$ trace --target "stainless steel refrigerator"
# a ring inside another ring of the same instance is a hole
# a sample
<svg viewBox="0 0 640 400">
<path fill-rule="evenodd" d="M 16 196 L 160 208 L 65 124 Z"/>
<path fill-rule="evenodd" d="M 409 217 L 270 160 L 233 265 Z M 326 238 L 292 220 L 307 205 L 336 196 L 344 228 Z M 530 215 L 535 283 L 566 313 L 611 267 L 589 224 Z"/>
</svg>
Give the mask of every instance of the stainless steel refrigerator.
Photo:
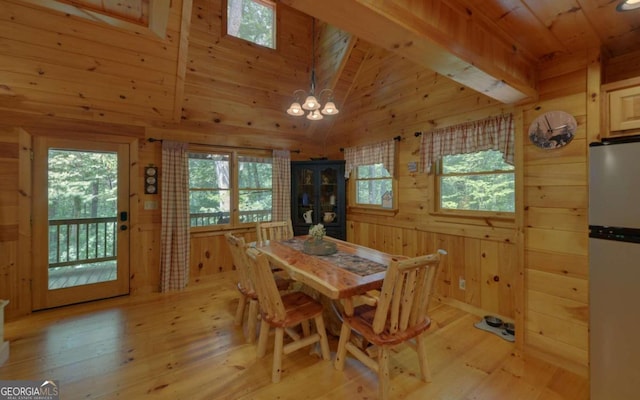
<svg viewBox="0 0 640 400">
<path fill-rule="evenodd" d="M 589 147 L 589 248 L 590 332 L 589 347 L 591 400 L 631 400 L 640 398 L 640 136 L 615 140 L 591 143 Z"/>
</svg>

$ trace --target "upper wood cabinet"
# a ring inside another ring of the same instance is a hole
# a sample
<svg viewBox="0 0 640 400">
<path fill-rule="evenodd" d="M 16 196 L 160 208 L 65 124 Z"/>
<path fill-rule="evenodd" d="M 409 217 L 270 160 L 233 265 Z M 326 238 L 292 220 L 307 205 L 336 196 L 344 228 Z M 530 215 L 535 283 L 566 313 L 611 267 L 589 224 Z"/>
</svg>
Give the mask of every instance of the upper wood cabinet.
<svg viewBox="0 0 640 400">
<path fill-rule="evenodd" d="M 603 136 L 614 136 L 640 133 L 640 78 L 633 78 L 626 80 L 603 85 L 602 89 L 604 102 L 603 107 Z"/>
</svg>

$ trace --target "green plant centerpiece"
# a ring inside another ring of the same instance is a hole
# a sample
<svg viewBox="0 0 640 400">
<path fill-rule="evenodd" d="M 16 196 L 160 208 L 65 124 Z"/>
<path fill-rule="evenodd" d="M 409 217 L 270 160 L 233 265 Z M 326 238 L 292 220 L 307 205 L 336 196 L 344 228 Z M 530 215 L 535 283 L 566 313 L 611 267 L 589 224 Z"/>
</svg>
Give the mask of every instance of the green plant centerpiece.
<svg viewBox="0 0 640 400">
<path fill-rule="evenodd" d="M 318 224 L 311 227 L 309 231 L 309 237 L 304 243 L 303 250 L 306 254 L 315 255 L 328 255 L 333 254 L 337 251 L 336 244 L 331 241 L 323 240 L 326 234 L 326 230 L 323 224 Z"/>
</svg>

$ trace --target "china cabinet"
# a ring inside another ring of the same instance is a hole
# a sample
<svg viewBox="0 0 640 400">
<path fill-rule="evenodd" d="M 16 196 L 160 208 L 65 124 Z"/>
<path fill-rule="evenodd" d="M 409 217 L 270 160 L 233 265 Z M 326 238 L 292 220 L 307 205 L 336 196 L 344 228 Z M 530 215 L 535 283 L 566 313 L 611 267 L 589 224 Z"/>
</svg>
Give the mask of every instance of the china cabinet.
<svg viewBox="0 0 640 400">
<path fill-rule="evenodd" d="M 309 228 L 313 225 L 321 223 L 325 226 L 327 235 L 333 237 L 344 240 L 346 239 L 346 212 L 344 168 L 345 164 L 343 160 L 323 160 L 321 161 L 295 161 L 291 163 L 291 174 L 292 178 L 291 187 L 291 201 L 292 223 L 295 235 L 304 235 L 309 233 Z"/>
</svg>

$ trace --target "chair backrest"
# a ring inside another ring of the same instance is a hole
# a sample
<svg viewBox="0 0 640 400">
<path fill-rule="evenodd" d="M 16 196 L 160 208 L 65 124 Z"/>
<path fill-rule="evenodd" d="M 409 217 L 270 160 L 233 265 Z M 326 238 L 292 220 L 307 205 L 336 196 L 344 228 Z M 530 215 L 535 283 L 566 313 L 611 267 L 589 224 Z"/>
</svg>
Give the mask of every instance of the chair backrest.
<svg viewBox="0 0 640 400">
<path fill-rule="evenodd" d="M 286 314 L 282 299 L 278 290 L 270 264 L 267 256 L 263 253 L 254 248 L 247 248 L 246 250 L 249 272 L 255 288 L 263 317 L 266 317 L 267 321 L 274 322 L 284 321 Z"/>
<path fill-rule="evenodd" d="M 238 281 L 241 288 L 247 292 L 251 293 L 254 292 L 254 287 L 249 274 L 248 263 L 246 255 L 246 244 L 244 238 L 240 237 L 237 237 L 230 233 L 225 233 L 225 237 L 231 253 L 233 264 L 235 265 L 238 276 Z"/>
<path fill-rule="evenodd" d="M 445 250 L 439 250 L 437 253 L 400 260 L 393 260 L 386 273 L 372 324 L 373 331 L 378 335 L 387 328 L 389 333 L 394 334 L 404 331 L 424 322 L 427 317 L 429 302 L 439 264 L 441 254 L 446 254 Z"/>
<path fill-rule="evenodd" d="M 257 236 L 257 240 L 258 244 L 261 244 L 268 240 L 281 240 L 290 239 L 294 237 L 291 219 L 286 221 L 268 222 L 258 222 L 256 226 Z"/>
</svg>

